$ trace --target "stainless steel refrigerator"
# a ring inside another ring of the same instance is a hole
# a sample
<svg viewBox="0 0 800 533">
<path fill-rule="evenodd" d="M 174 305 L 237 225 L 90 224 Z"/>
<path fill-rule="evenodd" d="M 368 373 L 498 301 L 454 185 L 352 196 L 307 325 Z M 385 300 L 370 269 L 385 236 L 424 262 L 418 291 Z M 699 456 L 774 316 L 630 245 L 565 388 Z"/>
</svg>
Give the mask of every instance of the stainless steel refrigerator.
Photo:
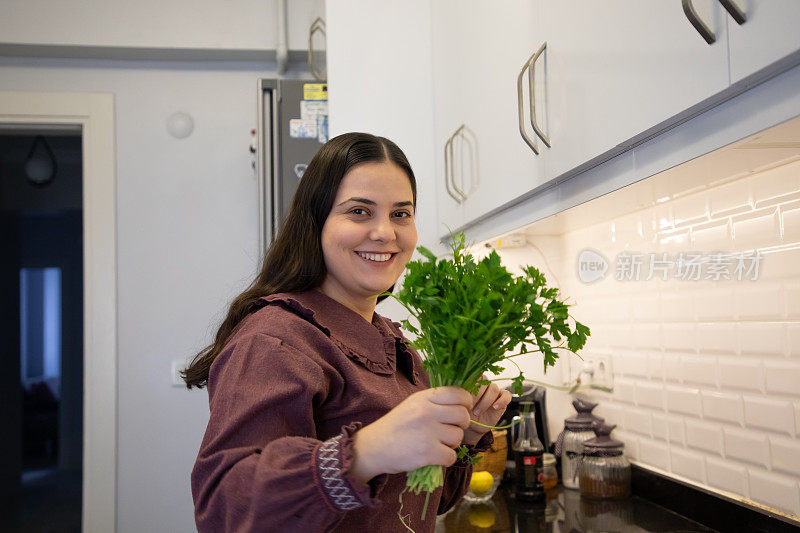
<svg viewBox="0 0 800 533">
<path fill-rule="evenodd" d="M 259 238 L 261 255 L 271 245 L 286 216 L 296 189 L 309 162 L 328 138 L 327 83 L 309 80 L 263 79 L 258 82 L 257 164 L 259 189 Z"/>
</svg>

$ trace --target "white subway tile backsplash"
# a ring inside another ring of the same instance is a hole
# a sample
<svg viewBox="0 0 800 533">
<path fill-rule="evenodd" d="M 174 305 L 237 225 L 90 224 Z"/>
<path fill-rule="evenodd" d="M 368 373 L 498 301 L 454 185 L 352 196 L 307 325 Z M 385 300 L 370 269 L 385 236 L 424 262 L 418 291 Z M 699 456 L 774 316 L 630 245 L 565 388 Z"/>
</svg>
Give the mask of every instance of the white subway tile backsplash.
<svg viewBox="0 0 800 533">
<path fill-rule="evenodd" d="M 736 323 L 730 322 L 720 322 L 716 323 L 697 323 L 698 332 L 697 336 L 698 348 L 701 353 L 712 353 L 735 354 L 738 348 L 736 333 Z"/>
<path fill-rule="evenodd" d="M 626 408 L 623 413 L 624 427 L 626 431 L 636 433 L 643 435 L 650 436 L 652 432 L 651 427 L 651 423 L 650 412 L 642 409 L 630 408 Z"/>
<path fill-rule="evenodd" d="M 793 202 L 792 205 L 788 205 L 782 206 L 781 211 L 783 230 L 783 234 L 784 242 L 797 242 L 800 238 L 800 202 Z"/>
<path fill-rule="evenodd" d="M 662 330 L 663 334 L 662 345 L 665 350 L 672 351 L 694 352 L 697 346 L 696 335 L 696 324 L 683 322 L 685 323 L 666 323 L 662 325 Z"/>
<path fill-rule="evenodd" d="M 763 322 L 743 322 L 738 324 L 738 337 L 741 353 L 747 355 L 770 356 L 779 356 L 784 354 L 785 347 L 786 343 L 784 338 L 785 328 L 783 323 Z"/>
<path fill-rule="evenodd" d="M 648 293 L 632 295 L 630 301 L 632 315 L 632 319 L 635 323 L 648 322 L 653 322 L 659 320 L 659 296 L 657 292 L 652 293 Z"/>
<path fill-rule="evenodd" d="M 685 383 L 699 384 L 716 386 L 717 382 L 717 369 L 716 358 L 709 356 L 681 356 L 681 371 L 682 381 Z"/>
<path fill-rule="evenodd" d="M 671 472 L 702 483 L 706 483 L 706 477 L 705 460 L 703 455 L 699 453 L 675 447 L 670 448 Z"/>
<path fill-rule="evenodd" d="M 694 304 L 691 291 L 661 291 L 661 320 L 667 322 L 679 322 L 693 319 L 694 315 Z"/>
<path fill-rule="evenodd" d="M 701 393 L 704 418 L 708 418 L 738 424 L 743 423 L 743 409 L 741 396 L 734 394 L 709 391 L 704 391 Z"/>
<path fill-rule="evenodd" d="M 725 456 L 734 458 L 748 463 L 760 465 L 765 467 L 769 467 L 769 453 L 767 437 L 763 432 L 756 432 L 739 428 L 724 427 L 725 449 Z"/>
<path fill-rule="evenodd" d="M 662 384 L 643 381 L 638 381 L 636 384 L 635 397 L 637 405 L 644 406 L 660 410 L 664 410 L 664 388 Z"/>
<path fill-rule="evenodd" d="M 797 160 L 764 171 L 758 175 L 751 178 L 753 185 L 753 195 L 754 201 L 759 202 L 775 197 L 800 190 L 800 165 Z"/>
<path fill-rule="evenodd" d="M 754 247 L 775 245 L 780 243 L 780 235 L 778 211 L 775 207 L 762 208 L 740 215 L 733 216 L 733 235 L 734 245 L 737 250 L 742 250 Z"/>
<path fill-rule="evenodd" d="M 657 324 L 632 324 L 630 339 L 631 343 L 631 346 L 641 349 L 652 350 L 661 348 L 661 334 L 660 332 L 661 326 Z"/>
<path fill-rule="evenodd" d="M 796 436 L 800 435 L 800 402 L 796 401 L 793 402 L 794 406 L 795 426 L 795 434 Z"/>
<path fill-rule="evenodd" d="M 718 360 L 719 379 L 720 387 L 724 389 L 744 389 L 758 391 L 763 391 L 765 384 L 764 370 L 762 361 L 758 358 L 743 357 L 719 357 Z"/>
<path fill-rule="evenodd" d="M 770 452 L 771 463 L 772 469 L 781 471 L 790 475 L 794 475 L 800 477 L 800 440 L 776 436 L 769 436 Z"/>
<path fill-rule="evenodd" d="M 621 425 L 623 421 L 623 412 L 628 406 L 614 402 L 606 401 L 601 401 L 592 413 L 605 419 L 605 423 L 612 424 Z"/>
<path fill-rule="evenodd" d="M 735 463 L 718 458 L 710 457 L 706 457 L 706 468 L 708 484 L 726 491 L 744 496 L 748 495 L 747 484 L 748 486 L 748 475 L 745 467 Z"/>
<path fill-rule="evenodd" d="M 643 437 L 639 439 L 639 460 L 645 463 L 663 470 L 669 470 L 669 452 L 666 444 L 650 439 Z"/>
<path fill-rule="evenodd" d="M 731 226 L 727 218 L 720 220 L 715 220 L 706 224 L 699 225 L 692 228 L 692 240 L 694 249 L 701 250 L 712 249 L 721 245 L 719 243 L 729 243 L 731 239 Z"/>
<path fill-rule="evenodd" d="M 613 391 L 614 399 L 617 401 L 633 404 L 635 401 L 635 383 L 633 380 L 626 378 L 620 378 L 615 376 L 614 385 L 614 393 Z"/>
<path fill-rule="evenodd" d="M 613 357 L 613 366 L 614 372 L 628 376 L 648 377 L 647 355 L 640 352 L 618 351 Z"/>
<path fill-rule="evenodd" d="M 722 428 L 717 424 L 688 418 L 685 422 L 687 446 L 697 449 L 703 450 L 714 453 L 721 456 L 723 449 L 723 439 Z"/>
<path fill-rule="evenodd" d="M 792 249 L 790 244 L 800 242 L 800 161 L 702 190 L 586 229 L 566 232 L 562 255 L 569 256 L 554 274 L 571 281 L 561 287 L 581 304 L 573 310 L 593 331 L 584 355 L 601 352 L 612 359 L 615 392 L 599 397 L 598 415 L 619 426 L 612 436 L 624 442 L 627 457 L 786 512 L 800 513 L 800 263 L 800 247 Z M 700 281 L 679 280 L 673 267 L 669 280 L 646 280 L 652 253 L 657 260 L 666 251 L 674 261 L 681 252 L 700 254 L 707 259 L 717 252 L 736 252 L 758 248 L 764 252 L 756 280 L 736 280 L 735 262 L 730 266 L 731 281 L 709 281 L 705 264 Z M 612 263 L 620 251 L 641 253 L 641 281 L 621 282 L 612 271 L 603 282 L 589 286 L 575 280 L 574 257 L 585 247 L 596 246 Z M 593 231 L 609 243 L 604 246 L 598 238 L 585 238 Z M 547 248 L 550 266 L 559 263 Z M 611 244 L 612 226 L 618 241 Z M 698 221 L 710 213 L 710 221 Z M 786 248 L 767 249 L 778 244 Z"/>
<path fill-rule="evenodd" d="M 667 418 L 664 414 L 653 413 L 651 416 L 652 428 L 652 436 L 656 439 L 664 442 L 668 441 L 668 427 Z"/>
<path fill-rule="evenodd" d="M 624 443 L 624 455 L 632 460 L 639 460 L 639 438 L 636 434 L 625 431 L 621 429 L 615 429 L 610 436 Z"/>
<path fill-rule="evenodd" d="M 668 439 L 671 444 L 679 444 L 685 447 L 686 443 L 686 436 L 685 423 L 683 417 L 675 416 L 667 416 Z"/>
<path fill-rule="evenodd" d="M 709 289 L 698 289 L 693 291 L 695 311 L 697 315 L 697 320 L 705 322 L 719 320 L 731 320 L 735 319 L 735 299 L 733 289 L 723 284 L 723 285 Z"/>
<path fill-rule="evenodd" d="M 707 196 L 706 194 L 694 194 L 682 197 L 672 201 L 674 226 L 679 227 L 699 220 L 708 218 L 709 210 Z"/>
<path fill-rule="evenodd" d="M 648 355 L 647 370 L 648 368 L 648 377 L 653 380 L 659 382 L 664 380 L 664 374 L 663 355 L 656 353 L 652 353 Z"/>
<path fill-rule="evenodd" d="M 737 313 L 740 320 L 776 320 L 784 317 L 784 297 L 780 283 L 774 282 L 770 283 L 765 281 L 754 286 L 742 283 L 738 284 L 735 292 Z"/>
<path fill-rule="evenodd" d="M 800 323 L 786 323 L 787 337 L 787 350 L 791 358 L 800 359 Z"/>
<path fill-rule="evenodd" d="M 800 281 L 792 280 L 785 283 L 785 294 L 787 309 L 787 317 L 790 319 L 800 319 Z"/>
<path fill-rule="evenodd" d="M 791 402 L 784 400 L 758 396 L 743 396 L 745 412 L 745 426 L 772 430 L 777 432 L 790 434 L 794 434 L 793 409 Z"/>
<path fill-rule="evenodd" d="M 667 409 L 671 414 L 679 413 L 691 415 L 699 418 L 701 415 L 701 404 L 699 390 L 695 388 L 680 387 L 667 385 L 666 389 L 667 403 Z"/>
<path fill-rule="evenodd" d="M 797 480 L 791 477 L 759 469 L 750 468 L 749 473 L 749 489 L 752 497 L 785 513 L 800 515 L 800 495 Z"/>
<path fill-rule="evenodd" d="M 768 393 L 783 394 L 796 396 L 800 396 L 800 360 L 786 361 L 787 362 L 766 360 L 764 363 L 766 376 L 766 389 Z"/>
<path fill-rule="evenodd" d="M 682 368 L 680 355 L 666 353 L 662 357 L 662 365 L 665 381 L 680 382 L 682 378 Z"/>
<path fill-rule="evenodd" d="M 800 249 L 796 248 L 791 248 L 769 253 L 764 253 L 759 268 L 759 275 L 758 280 L 764 280 L 796 278 L 798 275 L 798 269 L 796 265 L 800 264 Z"/>
</svg>

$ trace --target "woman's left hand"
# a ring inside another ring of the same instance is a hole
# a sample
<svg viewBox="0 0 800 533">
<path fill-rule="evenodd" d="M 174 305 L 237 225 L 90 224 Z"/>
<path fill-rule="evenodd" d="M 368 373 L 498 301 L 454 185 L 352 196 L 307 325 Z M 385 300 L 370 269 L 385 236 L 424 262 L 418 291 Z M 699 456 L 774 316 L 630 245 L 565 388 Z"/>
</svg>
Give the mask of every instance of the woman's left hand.
<svg viewBox="0 0 800 533">
<path fill-rule="evenodd" d="M 487 426 L 495 426 L 498 422 L 505 411 L 512 398 L 511 392 L 506 390 L 501 390 L 496 383 L 491 383 L 489 386 L 483 385 L 474 397 L 475 399 L 473 407 L 470 413 L 471 420 Z M 463 444 L 471 445 L 475 445 L 486 432 L 491 429 L 472 423 L 464 432 Z M 485 375 L 481 379 L 488 379 Z"/>
</svg>

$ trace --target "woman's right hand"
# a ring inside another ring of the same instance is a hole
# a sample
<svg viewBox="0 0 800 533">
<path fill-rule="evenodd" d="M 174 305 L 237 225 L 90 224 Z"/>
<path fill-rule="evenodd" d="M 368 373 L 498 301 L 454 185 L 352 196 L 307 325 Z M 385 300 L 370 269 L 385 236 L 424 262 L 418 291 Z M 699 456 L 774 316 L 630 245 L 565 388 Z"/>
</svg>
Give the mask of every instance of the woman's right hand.
<svg viewBox="0 0 800 533">
<path fill-rule="evenodd" d="M 353 437 L 353 462 L 349 473 L 364 483 L 382 473 L 392 473 L 407 472 L 426 465 L 436 465 L 451 466 L 456 460 L 455 448 L 461 444 L 465 430 L 470 424 L 469 410 L 473 408 L 474 397 L 460 387 L 450 386 L 429 389 L 412 394 L 388 413 L 374 422 L 360 429 Z"/>
</svg>

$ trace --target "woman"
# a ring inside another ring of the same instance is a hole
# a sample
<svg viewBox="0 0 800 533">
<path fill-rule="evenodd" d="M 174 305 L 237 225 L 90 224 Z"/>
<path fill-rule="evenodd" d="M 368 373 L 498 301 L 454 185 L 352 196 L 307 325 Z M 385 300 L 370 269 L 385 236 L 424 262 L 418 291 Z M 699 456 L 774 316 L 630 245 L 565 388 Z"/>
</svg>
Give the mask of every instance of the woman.
<svg viewBox="0 0 800 533">
<path fill-rule="evenodd" d="M 431 388 L 417 352 L 408 346 L 397 324 L 374 312 L 379 295 L 393 287 L 412 255 L 417 239 L 415 223 L 416 187 L 414 175 L 403 152 L 387 138 L 351 132 L 329 140 L 312 159 L 300 183 L 284 225 L 266 255 L 261 273 L 249 288 L 234 300 L 213 344 L 198 354 L 183 375 L 188 387 L 208 385 L 211 416 L 191 477 L 197 527 L 201 531 L 357 531 L 359 527 L 378 532 L 401 530 L 398 498 L 406 484 L 405 472 L 431 463 L 445 466 L 445 484 L 432 494 L 428 505 L 442 514 L 465 493 L 471 473 L 469 460 L 456 460 L 455 447 L 465 443 L 473 455 L 491 445 L 491 432 L 469 420 L 494 426 L 512 397 L 492 384 L 473 396 L 458 387 Z M 403 510 L 417 532 L 434 531 L 434 518 L 419 522 L 424 495 L 403 494 Z"/>
</svg>

